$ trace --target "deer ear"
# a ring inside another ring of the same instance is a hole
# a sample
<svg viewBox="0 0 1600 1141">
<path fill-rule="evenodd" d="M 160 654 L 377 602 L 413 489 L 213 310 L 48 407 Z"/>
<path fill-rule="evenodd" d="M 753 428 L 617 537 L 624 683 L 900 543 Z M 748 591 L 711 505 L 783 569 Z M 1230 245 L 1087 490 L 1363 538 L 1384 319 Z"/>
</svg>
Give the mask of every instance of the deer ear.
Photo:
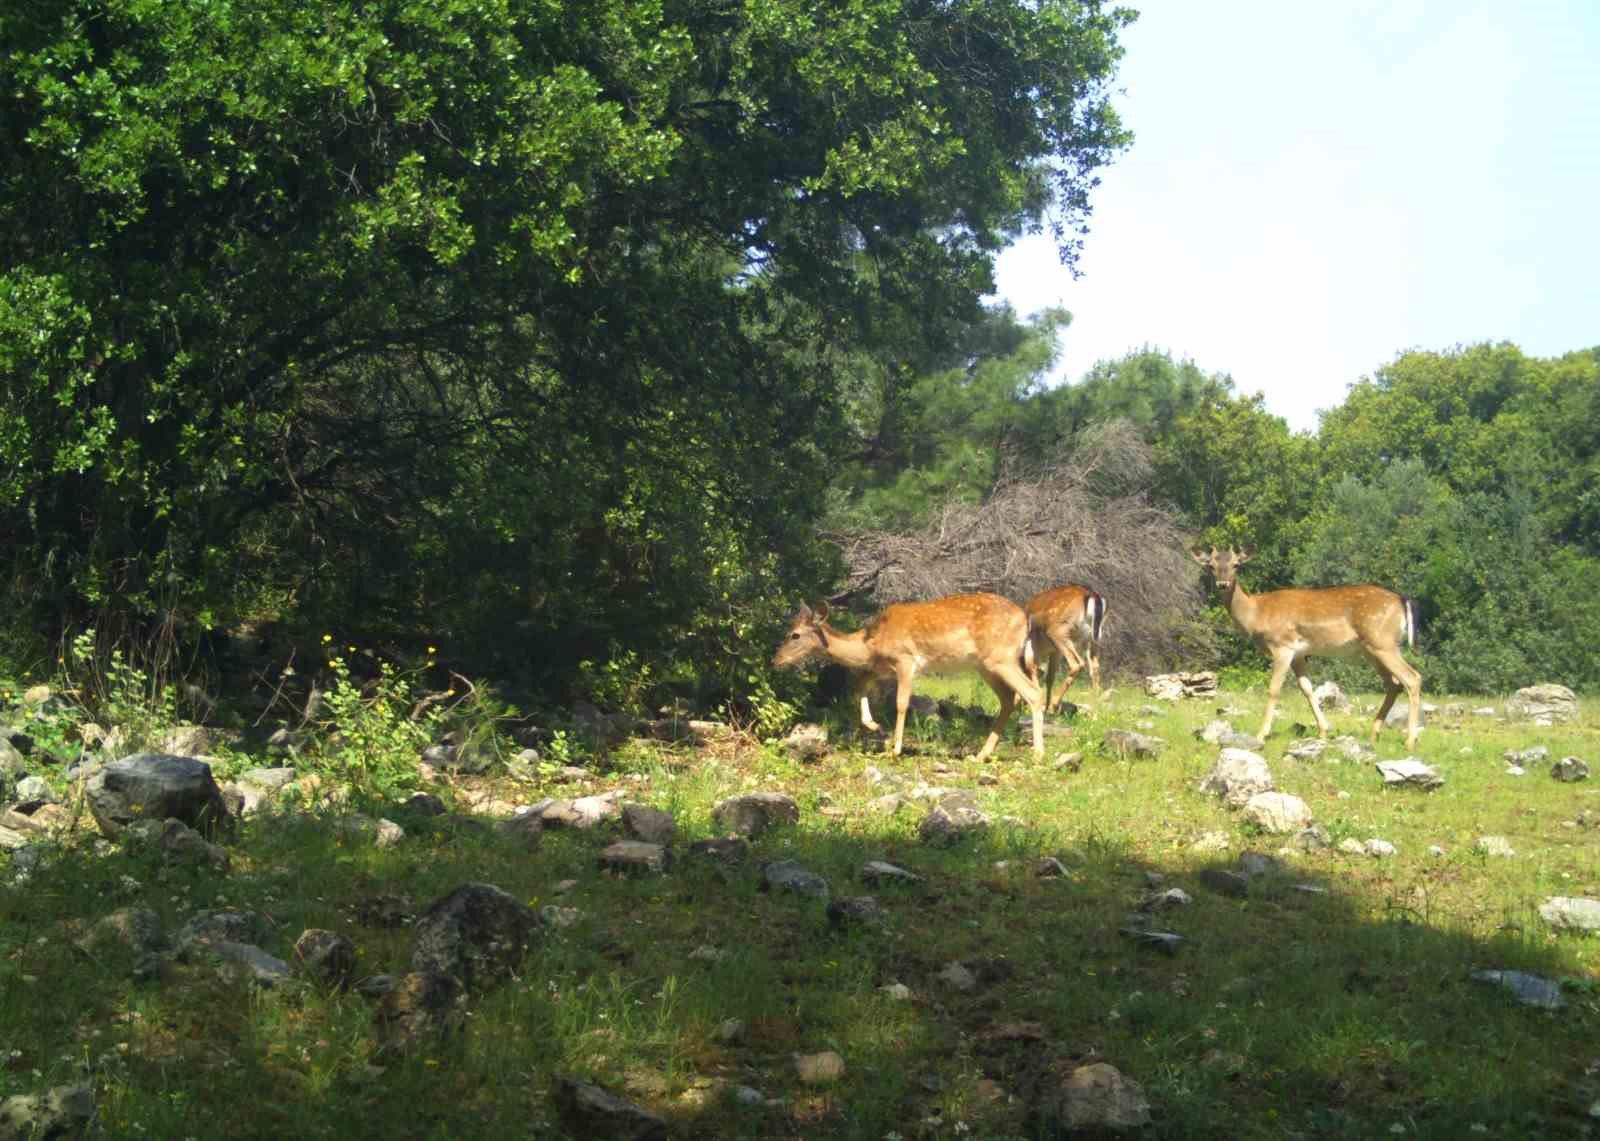
<svg viewBox="0 0 1600 1141">
<path fill-rule="evenodd" d="M 829 608 L 827 602 L 819 599 L 815 613 L 816 622 L 821 623 L 827 619 L 829 612 Z"/>
<path fill-rule="evenodd" d="M 1200 548 L 1191 548 L 1189 553 L 1196 562 L 1203 566 L 1209 565 L 1210 560 L 1210 556 L 1207 552 Z"/>
<path fill-rule="evenodd" d="M 1256 552 L 1254 546 L 1247 546 L 1235 553 L 1235 563 L 1242 563 L 1246 562 L 1253 558 Z"/>
<path fill-rule="evenodd" d="M 811 620 L 812 616 L 812 611 L 807 603 L 802 602 L 796 614 L 795 619 L 797 621 L 807 622 Z"/>
</svg>

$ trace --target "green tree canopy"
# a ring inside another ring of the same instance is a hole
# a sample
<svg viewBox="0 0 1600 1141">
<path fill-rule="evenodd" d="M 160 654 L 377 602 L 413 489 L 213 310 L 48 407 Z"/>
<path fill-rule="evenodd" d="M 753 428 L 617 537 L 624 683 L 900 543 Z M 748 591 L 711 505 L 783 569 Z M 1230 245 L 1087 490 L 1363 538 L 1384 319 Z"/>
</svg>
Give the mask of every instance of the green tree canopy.
<svg viewBox="0 0 1600 1141">
<path fill-rule="evenodd" d="M 47 0 L 1 13 L 0 366 L 0 521 L 19 594 L 53 615 L 181 598 L 218 616 L 271 600 L 346 607 L 500 636 L 517 619 L 558 657 L 618 639 L 667 641 L 722 612 L 713 640 L 738 636 L 731 603 L 825 574 L 807 531 L 840 439 L 851 347 L 892 342 L 946 345 L 979 317 L 993 252 L 1054 204 L 1064 257 L 1074 256 L 1096 170 L 1128 139 L 1106 99 L 1128 13 L 1087 0 L 681 2 L 614 0 L 576 6 L 474 0 L 221 4 L 207 0 Z"/>
</svg>

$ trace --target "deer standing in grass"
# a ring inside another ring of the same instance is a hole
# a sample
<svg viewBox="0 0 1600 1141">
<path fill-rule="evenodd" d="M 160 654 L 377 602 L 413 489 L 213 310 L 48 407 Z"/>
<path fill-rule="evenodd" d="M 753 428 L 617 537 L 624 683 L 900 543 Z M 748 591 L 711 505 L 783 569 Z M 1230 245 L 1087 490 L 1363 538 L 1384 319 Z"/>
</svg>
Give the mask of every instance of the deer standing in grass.
<svg viewBox="0 0 1600 1141">
<path fill-rule="evenodd" d="M 1419 724 L 1421 676 L 1401 655 L 1400 645 L 1413 646 L 1417 622 L 1415 602 L 1376 585 L 1284 589 L 1251 596 L 1237 582 L 1237 569 L 1252 556 L 1251 550 L 1218 552 L 1214 547 L 1208 553 L 1196 549 L 1190 553 L 1201 566 L 1210 570 L 1236 624 L 1273 659 L 1265 718 L 1259 736 L 1264 741 L 1270 731 L 1283 681 L 1291 669 L 1311 706 L 1321 738 L 1327 738 L 1328 726 L 1306 671 L 1305 657 L 1363 655 L 1378 669 L 1387 693 L 1373 721 L 1372 736 L 1374 743 L 1401 689 L 1407 692 L 1409 704 L 1406 749 L 1415 747 Z"/>
<path fill-rule="evenodd" d="M 1105 614 L 1105 602 L 1100 594 L 1083 586 L 1068 584 L 1041 591 L 1026 604 L 1025 611 L 1031 627 L 1035 660 L 1047 663 L 1043 693 L 1047 713 L 1055 710 L 1081 671 L 1087 665 L 1096 700 L 1101 692 L 1098 650 Z M 1051 694 L 1057 662 L 1065 662 L 1067 671 L 1063 689 L 1052 699 Z"/>
<path fill-rule="evenodd" d="M 920 673 L 975 667 L 1000 700 L 1000 712 L 977 759 L 985 759 L 994 751 L 1020 696 L 1032 709 L 1034 754 L 1043 757 L 1043 715 L 1041 695 L 1034 679 L 1034 661 L 1027 617 L 1019 606 L 995 594 L 980 593 L 889 605 L 857 632 L 840 632 L 827 624 L 828 606 L 820 601 L 815 611 L 803 604 L 774 655 L 774 668 L 795 668 L 814 657 L 825 657 L 855 673 L 854 696 L 859 699 L 862 726 L 877 732 L 867 695 L 875 679 L 892 678 L 896 681 L 896 719 L 891 750 L 897 756 L 902 753 L 904 729 L 914 678 Z"/>
</svg>

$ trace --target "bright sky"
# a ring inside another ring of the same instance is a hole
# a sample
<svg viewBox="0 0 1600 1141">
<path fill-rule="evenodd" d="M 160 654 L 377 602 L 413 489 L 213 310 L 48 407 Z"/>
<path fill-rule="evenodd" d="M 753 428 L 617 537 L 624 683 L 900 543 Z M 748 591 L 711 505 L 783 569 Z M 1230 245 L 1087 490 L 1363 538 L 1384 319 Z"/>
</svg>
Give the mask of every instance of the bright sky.
<svg viewBox="0 0 1600 1141">
<path fill-rule="evenodd" d="M 1072 311 L 1057 377 L 1076 382 L 1092 364 L 1149 344 L 1233 377 L 1239 392 L 1265 392 L 1267 407 L 1298 429 L 1315 429 L 1317 410 L 1339 405 L 1349 385 L 1409 348 L 1444 349 L 1460 344 L 1508 340 L 1541 357 L 1600 344 L 1600 1 L 1320 0 L 1127 0 L 1142 16 L 1126 33 L 1116 106 L 1137 140 L 1103 176 L 1077 282 L 1060 266 L 1048 236 L 1027 238 L 998 259 L 997 289 L 1023 316 L 1057 303 Z"/>
</svg>

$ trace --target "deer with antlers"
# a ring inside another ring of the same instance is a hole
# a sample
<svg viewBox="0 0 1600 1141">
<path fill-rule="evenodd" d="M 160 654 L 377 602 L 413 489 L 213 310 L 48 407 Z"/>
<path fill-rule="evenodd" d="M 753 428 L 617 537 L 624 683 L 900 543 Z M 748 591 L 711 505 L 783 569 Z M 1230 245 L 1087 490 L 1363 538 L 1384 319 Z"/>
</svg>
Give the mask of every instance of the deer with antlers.
<svg viewBox="0 0 1600 1141">
<path fill-rule="evenodd" d="M 1044 699 L 1046 712 L 1054 712 L 1078 675 L 1087 664 L 1096 700 L 1100 693 L 1099 644 L 1106 611 L 1104 597 L 1086 587 L 1070 583 L 1041 591 L 1026 604 L 1025 611 L 1029 621 L 1036 660 L 1045 663 Z M 1065 662 L 1067 671 L 1065 683 L 1061 691 L 1051 698 L 1057 662 Z"/>
<path fill-rule="evenodd" d="M 915 677 L 922 672 L 937 672 L 967 667 L 975 667 L 1000 700 L 1000 711 L 977 758 L 981 761 L 993 753 L 1020 696 L 1032 709 L 1034 755 L 1043 757 L 1043 704 L 1034 676 L 1035 667 L 1027 617 L 1018 605 L 995 594 L 980 593 L 889 605 L 857 632 L 842 632 L 827 624 L 827 603 L 819 602 L 815 611 L 803 603 L 774 655 L 774 668 L 795 668 L 814 657 L 824 657 L 855 673 L 854 695 L 859 699 L 862 725 L 871 732 L 880 729 L 872 716 L 867 693 L 876 679 L 892 678 L 897 682 L 896 719 L 891 750 L 896 757 L 902 753 L 905 722 Z"/>
<path fill-rule="evenodd" d="M 1402 656 L 1400 645 L 1413 646 L 1417 624 L 1416 603 L 1376 584 L 1284 589 L 1250 596 L 1237 581 L 1237 569 L 1251 558 L 1252 550 L 1219 552 L 1214 546 L 1210 551 L 1192 550 L 1193 559 L 1210 571 L 1235 623 L 1273 659 L 1265 717 L 1259 736 L 1264 741 L 1271 729 L 1282 684 L 1291 669 L 1311 706 L 1321 737 L 1326 738 L 1329 728 L 1306 671 L 1305 657 L 1364 655 L 1379 672 L 1387 692 L 1373 722 L 1372 735 L 1374 743 L 1401 689 L 1408 694 L 1409 712 L 1406 741 L 1407 750 L 1415 747 L 1419 724 L 1421 676 Z"/>
</svg>

